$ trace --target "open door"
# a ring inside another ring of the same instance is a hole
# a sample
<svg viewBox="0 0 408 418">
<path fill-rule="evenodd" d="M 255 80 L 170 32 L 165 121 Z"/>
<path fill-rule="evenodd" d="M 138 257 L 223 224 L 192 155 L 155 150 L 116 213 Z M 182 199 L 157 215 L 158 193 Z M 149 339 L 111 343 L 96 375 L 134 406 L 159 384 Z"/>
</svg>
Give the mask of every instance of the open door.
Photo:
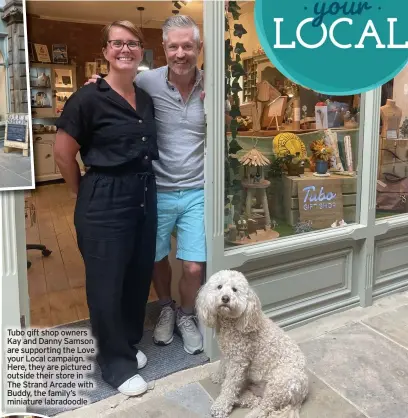
<svg viewBox="0 0 408 418">
<path fill-rule="evenodd" d="M 9 328 L 23 328 L 29 325 L 29 302 L 27 278 L 27 271 L 25 241 L 25 225 L 24 192 L 4 192 L 0 193 L 0 274 L 2 286 L 2 317 L 1 321 L 2 327 L 2 344 L 5 344 Z M 6 407 L 7 382 L 6 378 L 7 368 L 5 354 L 6 356 L 6 347 L 2 345 L 3 365 L 2 370 L 3 374 L 2 385 L 2 410 L 8 413 L 15 412 L 21 412 L 25 409 L 21 406 L 17 406 L 15 410 L 11 407 Z"/>
</svg>

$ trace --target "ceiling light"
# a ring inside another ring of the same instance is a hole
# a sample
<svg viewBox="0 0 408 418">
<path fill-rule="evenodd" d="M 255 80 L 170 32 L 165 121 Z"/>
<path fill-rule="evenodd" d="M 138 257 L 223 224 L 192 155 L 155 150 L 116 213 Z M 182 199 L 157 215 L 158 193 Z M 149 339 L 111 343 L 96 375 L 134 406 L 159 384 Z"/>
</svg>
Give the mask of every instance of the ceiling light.
<svg viewBox="0 0 408 418">
<path fill-rule="evenodd" d="M 145 58 L 145 54 L 144 52 L 143 58 L 138 67 L 138 71 L 142 71 L 149 70 L 150 68 L 149 64 Z M 137 9 L 140 13 L 140 28 L 141 32 L 143 32 L 142 23 L 142 12 L 144 11 L 144 7 L 137 7 Z"/>
</svg>

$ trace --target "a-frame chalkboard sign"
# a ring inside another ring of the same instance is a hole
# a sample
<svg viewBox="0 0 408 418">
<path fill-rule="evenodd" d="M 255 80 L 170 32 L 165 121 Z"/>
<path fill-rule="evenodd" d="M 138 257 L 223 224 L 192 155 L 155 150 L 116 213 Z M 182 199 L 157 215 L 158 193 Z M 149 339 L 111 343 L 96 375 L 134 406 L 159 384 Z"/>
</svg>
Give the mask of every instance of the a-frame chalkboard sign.
<svg viewBox="0 0 408 418">
<path fill-rule="evenodd" d="M 5 132 L 4 145 L 4 152 L 8 153 L 13 148 L 21 149 L 24 156 L 29 156 L 29 142 L 28 138 L 29 128 L 29 115 L 24 113 L 11 113 L 7 115 Z"/>
</svg>

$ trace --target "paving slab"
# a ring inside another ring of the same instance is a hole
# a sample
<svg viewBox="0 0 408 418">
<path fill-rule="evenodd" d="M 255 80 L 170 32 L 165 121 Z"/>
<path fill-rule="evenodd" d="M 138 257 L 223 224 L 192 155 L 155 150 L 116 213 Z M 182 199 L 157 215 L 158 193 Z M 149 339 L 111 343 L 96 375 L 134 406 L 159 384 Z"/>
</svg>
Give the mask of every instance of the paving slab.
<svg viewBox="0 0 408 418">
<path fill-rule="evenodd" d="M 177 390 L 167 393 L 164 397 L 169 400 L 174 402 L 188 410 L 195 413 L 201 417 L 206 418 L 211 418 L 210 410 L 213 400 L 200 384 L 196 383 L 191 383 Z"/>
<path fill-rule="evenodd" d="M 123 418 L 204 418 L 203 416 L 183 407 L 179 404 L 163 397 L 159 397 L 146 402 L 143 402 L 138 405 L 135 405 L 132 410 L 122 411 L 118 417 Z"/>
<path fill-rule="evenodd" d="M 8 153 L 4 153 L 4 143 L 0 143 L 0 187 L 32 187 L 32 177 L 31 162 L 32 156 L 26 157 L 22 155 L 22 151 L 18 150 L 14 150 Z"/>
<path fill-rule="evenodd" d="M 328 333 L 313 340 L 302 343 L 301 348 L 307 357 L 308 365 L 312 372 L 368 416 L 372 418 L 406 418 L 408 409 L 408 351 L 362 324 L 358 323 L 346 326 Z"/>
<path fill-rule="evenodd" d="M 31 179 L 28 179 L 19 175 L 14 172 L 4 168 L 0 166 L 0 187 L 31 187 L 32 183 Z"/>
<path fill-rule="evenodd" d="M 391 311 L 363 320 L 363 323 L 368 325 L 382 334 L 405 347 L 408 348 L 408 304 Z"/>
<path fill-rule="evenodd" d="M 309 395 L 302 408 L 301 413 L 301 418 L 366 418 L 366 416 L 352 405 L 345 399 L 330 388 L 316 376 L 309 372 Z M 220 385 L 213 384 L 209 378 L 200 381 L 200 383 L 214 401 L 220 392 Z M 231 418 L 239 418 L 244 417 L 250 410 L 246 408 L 236 408 L 232 413 Z"/>
</svg>

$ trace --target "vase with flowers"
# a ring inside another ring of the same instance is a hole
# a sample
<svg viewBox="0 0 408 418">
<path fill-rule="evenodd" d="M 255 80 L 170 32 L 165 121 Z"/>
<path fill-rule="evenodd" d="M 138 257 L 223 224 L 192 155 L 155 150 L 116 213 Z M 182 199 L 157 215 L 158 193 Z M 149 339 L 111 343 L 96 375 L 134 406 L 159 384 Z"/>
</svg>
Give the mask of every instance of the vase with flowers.
<svg viewBox="0 0 408 418">
<path fill-rule="evenodd" d="M 319 139 L 314 141 L 310 144 L 310 148 L 312 152 L 311 163 L 311 168 L 315 170 L 317 174 L 324 175 L 326 174 L 329 168 L 329 161 L 333 153 L 332 149 L 326 145 L 323 139 Z"/>
</svg>

